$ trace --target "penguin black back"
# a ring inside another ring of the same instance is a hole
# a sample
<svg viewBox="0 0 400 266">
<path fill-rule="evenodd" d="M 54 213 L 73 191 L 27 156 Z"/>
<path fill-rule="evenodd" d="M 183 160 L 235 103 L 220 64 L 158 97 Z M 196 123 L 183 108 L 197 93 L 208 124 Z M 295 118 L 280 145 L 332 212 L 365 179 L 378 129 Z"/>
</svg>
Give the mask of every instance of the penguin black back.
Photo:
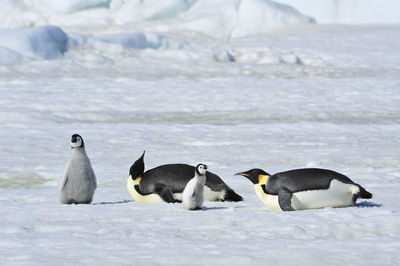
<svg viewBox="0 0 400 266">
<path fill-rule="evenodd" d="M 149 187 L 150 184 L 154 184 L 162 179 L 162 183 L 170 187 L 173 192 L 182 192 L 185 187 L 187 182 L 192 178 L 195 171 L 195 167 L 185 164 L 167 164 L 152 169 L 145 172 L 142 179 L 141 183 L 145 187 Z M 223 181 L 216 175 L 208 172 L 206 174 L 207 181 L 210 178 L 219 186 L 222 188 Z M 215 182 L 216 181 L 222 181 L 222 182 Z"/>
<path fill-rule="evenodd" d="M 305 168 L 301 169 L 290 170 L 272 175 L 269 179 L 269 183 L 271 186 L 266 185 L 266 189 L 271 193 L 276 194 L 278 193 L 278 186 L 283 186 L 293 192 L 310 190 L 319 189 L 325 189 L 329 188 L 330 182 L 334 179 L 346 184 L 351 184 L 358 185 L 346 176 L 337 172 L 330 170 L 326 169 L 312 168 Z M 312 176 L 312 182 L 309 181 Z"/>
</svg>

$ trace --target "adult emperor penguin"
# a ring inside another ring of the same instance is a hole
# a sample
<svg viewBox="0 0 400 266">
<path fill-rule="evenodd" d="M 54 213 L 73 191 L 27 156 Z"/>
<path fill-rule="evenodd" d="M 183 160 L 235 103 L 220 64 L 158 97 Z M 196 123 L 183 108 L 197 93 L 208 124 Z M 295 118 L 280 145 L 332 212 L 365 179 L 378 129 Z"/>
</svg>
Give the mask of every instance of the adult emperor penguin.
<svg viewBox="0 0 400 266">
<path fill-rule="evenodd" d="M 255 169 L 235 174 L 246 177 L 254 184 L 255 190 L 257 195 L 269 210 L 279 210 L 288 211 L 314 209 L 328 207 L 346 207 L 354 205 L 358 198 L 372 198 L 372 194 L 367 191 L 344 175 L 330 170 L 314 168 L 307 168 L 303 169 L 297 169 L 278 173 L 271 175 L 260 169 Z"/>
<path fill-rule="evenodd" d="M 170 164 L 162 165 L 144 172 L 144 153 L 138 160 L 136 160 L 130 168 L 129 175 L 127 182 L 127 189 L 131 197 L 138 203 L 157 203 L 164 202 L 173 203 L 182 201 L 182 193 L 186 185 L 193 176 L 195 169 L 195 167 L 185 164 Z M 209 201 L 241 201 L 242 197 L 234 192 L 218 175 L 207 171 L 206 174 L 206 181 L 204 191 L 204 200 Z"/>
<path fill-rule="evenodd" d="M 190 210 L 197 210 L 201 209 L 201 207 L 204 201 L 204 189 L 206 178 L 207 166 L 203 164 L 198 164 L 195 169 L 194 176 L 186 185 L 182 195 L 182 202 L 185 209 Z"/>
<path fill-rule="evenodd" d="M 72 151 L 60 184 L 60 202 L 63 204 L 87 204 L 91 203 L 97 185 L 96 178 L 89 159 L 85 151 L 85 145 L 82 137 L 75 133 L 71 138 L 71 147 Z"/>
</svg>

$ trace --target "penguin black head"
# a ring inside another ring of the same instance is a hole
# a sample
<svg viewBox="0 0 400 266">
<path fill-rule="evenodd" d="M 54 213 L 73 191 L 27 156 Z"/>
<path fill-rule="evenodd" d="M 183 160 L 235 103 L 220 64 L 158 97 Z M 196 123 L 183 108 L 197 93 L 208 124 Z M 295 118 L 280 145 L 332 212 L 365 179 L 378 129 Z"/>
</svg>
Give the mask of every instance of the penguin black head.
<svg viewBox="0 0 400 266">
<path fill-rule="evenodd" d="M 199 164 L 196 166 L 196 170 L 197 174 L 201 175 L 205 175 L 207 170 L 207 165 L 203 164 Z"/>
<path fill-rule="evenodd" d="M 247 178 L 254 184 L 258 184 L 263 177 L 266 176 L 271 176 L 263 170 L 262 169 L 254 168 L 256 169 L 252 169 L 245 172 L 236 173 L 235 175 L 239 175 L 243 176 Z"/>
<path fill-rule="evenodd" d="M 73 136 L 72 134 L 71 141 L 71 149 L 76 148 L 83 148 L 85 147 L 83 139 L 79 134 L 74 134 Z"/>
<path fill-rule="evenodd" d="M 129 174 L 132 179 L 134 180 L 139 177 L 143 175 L 145 167 L 144 163 L 144 159 L 145 151 L 144 151 L 141 157 L 135 161 L 131 167 L 130 168 Z"/>
</svg>

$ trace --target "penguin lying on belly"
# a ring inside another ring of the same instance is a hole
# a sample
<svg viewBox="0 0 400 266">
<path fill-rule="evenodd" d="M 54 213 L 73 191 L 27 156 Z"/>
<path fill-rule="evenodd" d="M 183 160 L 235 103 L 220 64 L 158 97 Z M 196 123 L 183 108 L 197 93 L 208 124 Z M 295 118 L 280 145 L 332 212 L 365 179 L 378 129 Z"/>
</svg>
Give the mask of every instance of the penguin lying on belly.
<svg viewBox="0 0 400 266">
<path fill-rule="evenodd" d="M 185 164 L 172 164 L 162 165 L 144 172 L 144 153 L 139 159 L 134 162 L 130 169 L 129 176 L 127 183 L 127 190 L 131 197 L 138 203 L 159 203 L 163 202 L 174 203 L 182 201 L 182 194 L 188 181 L 193 178 L 193 173 L 195 173 L 195 167 Z M 234 192 L 228 185 L 224 183 L 222 179 L 217 175 L 207 171 L 206 174 L 206 182 L 204 188 L 204 201 L 242 201 L 242 197 Z"/>
<path fill-rule="evenodd" d="M 270 175 L 261 169 L 254 169 L 236 174 L 248 178 L 254 185 L 256 193 L 260 199 L 269 210 L 279 210 L 288 211 L 314 209 L 329 207 L 346 207 L 353 206 L 358 198 L 370 199 L 373 195 L 344 175 L 330 170 L 314 168 L 306 168 L 304 169 L 297 169 Z"/>
</svg>

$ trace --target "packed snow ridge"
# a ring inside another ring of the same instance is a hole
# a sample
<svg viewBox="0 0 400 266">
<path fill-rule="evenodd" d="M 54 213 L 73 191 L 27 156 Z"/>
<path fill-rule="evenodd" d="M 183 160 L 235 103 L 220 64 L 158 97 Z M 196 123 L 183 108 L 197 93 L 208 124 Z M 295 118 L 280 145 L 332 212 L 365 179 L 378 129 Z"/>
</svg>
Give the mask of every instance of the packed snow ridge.
<svg viewBox="0 0 400 266">
<path fill-rule="evenodd" d="M 8 0 L 0 12 L 0 27 L 5 28 L 27 26 L 34 26 L 50 24 L 69 29 L 83 28 L 90 29 L 104 28 L 108 26 L 127 25 L 142 22 L 150 22 L 159 30 L 193 30 L 214 37 L 226 38 L 231 37 L 243 37 L 267 32 L 285 26 L 316 22 L 313 18 L 303 15 L 295 9 L 287 5 L 267 0 L 249 0 L 245 1 L 237 0 L 165 0 L 161 1 L 155 0 L 131 0 L 127 1 L 117 0 L 64 1 L 54 0 L 45 1 L 37 0 L 16 2 Z"/>
<path fill-rule="evenodd" d="M 121 51 L 121 49 L 184 49 L 188 47 L 194 50 L 189 41 L 175 38 L 167 35 L 186 36 L 185 32 L 194 32 L 214 38 L 225 39 L 263 34 L 277 28 L 315 22 L 313 18 L 305 16 L 290 6 L 266 0 L 250 0 L 246 1 L 232 0 L 204 0 L 200 1 L 178 0 L 170 0 L 159 3 L 153 0 L 139 1 L 107 1 L 103 0 L 79 1 L 33 1 L 25 3 L 25 9 L 11 1 L 6 2 L 5 9 L 8 15 L 0 16 L 0 22 L 3 26 L 30 25 L 30 27 L 0 30 L 0 65 L 7 65 L 20 63 L 25 61 L 42 59 L 49 60 L 58 58 L 71 48 L 77 49 L 81 46 L 91 46 L 94 50 Z M 243 51 L 239 51 L 236 57 L 229 49 L 213 48 L 207 51 L 205 57 L 220 62 L 235 62 L 239 60 L 247 61 L 255 55 L 243 55 Z M 287 56 L 290 52 L 280 55 L 262 52 L 258 52 L 254 61 L 272 63 L 299 63 L 297 56 Z M 191 57 L 189 48 L 182 53 L 172 53 L 174 57 Z M 89 28 L 99 26 L 103 30 L 85 30 L 82 25 Z M 107 26 L 113 25 L 122 30 L 107 30 Z M 73 33 L 67 34 L 68 31 L 80 32 L 84 31 L 87 33 Z M 51 23 L 58 26 L 41 25 Z"/>
<path fill-rule="evenodd" d="M 261 32 L 273 28 L 300 23 L 308 23 L 313 22 L 314 18 L 320 23 L 344 23 L 349 24 L 370 23 L 400 23 L 400 19 L 398 15 L 399 1 L 395 0 L 348 0 L 344 1 L 334 0 L 280 0 L 276 1 L 266 0 L 121 0 L 71 0 L 67 1 L 59 0 L 3 0 L 0 12 L 0 28 L 10 28 L 51 24 L 60 26 L 64 28 L 82 28 L 91 29 L 119 25 L 131 25 L 135 23 L 146 21 L 156 21 L 168 19 L 168 26 L 187 28 L 212 33 L 219 30 L 217 35 L 242 34 L 243 29 L 251 29 L 250 34 Z M 165 24 L 160 26 L 165 29 Z M 211 27 L 212 31 L 208 31 Z"/>
<path fill-rule="evenodd" d="M 342 1 L 326 0 L 311 5 L 302 0 L 298 1 L 282 0 L 278 2 L 267 0 L 94 0 L 81 1 L 77 0 L 66 1 L 58 0 L 23 0 L 19 1 L 5 0 L 0 11 L 0 65 L 11 65 L 33 60 L 46 60 L 59 59 L 68 51 L 85 47 L 95 51 L 121 54 L 125 57 L 129 57 L 133 54 L 129 50 L 148 49 L 163 50 L 163 55 L 159 53 L 148 53 L 143 56 L 182 58 L 191 58 L 195 60 L 212 60 L 220 62 L 253 62 L 263 64 L 322 64 L 319 55 L 302 57 L 299 52 L 276 50 L 266 47 L 260 50 L 239 50 L 225 45 L 209 47 L 197 41 L 203 37 L 225 41 L 234 38 L 242 38 L 262 35 L 279 28 L 307 24 L 312 24 L 316 22 L 309 14 L 324 22 L 368 22 L 365 18 L 370 17 L 371 12 L 379 15 L 377 0 L 365 0 L 362 5 L 355 0 Z M 390 14 L 375 16 L 373 21 L 396 22 Z M 389 0 L 381 0 L 392 10 L 396 10 L 397 1 Z M 351 20 L 349 14 L 354 14 Z M 330 7 L 327 14 L 326 7 Z"/>
</svg>

